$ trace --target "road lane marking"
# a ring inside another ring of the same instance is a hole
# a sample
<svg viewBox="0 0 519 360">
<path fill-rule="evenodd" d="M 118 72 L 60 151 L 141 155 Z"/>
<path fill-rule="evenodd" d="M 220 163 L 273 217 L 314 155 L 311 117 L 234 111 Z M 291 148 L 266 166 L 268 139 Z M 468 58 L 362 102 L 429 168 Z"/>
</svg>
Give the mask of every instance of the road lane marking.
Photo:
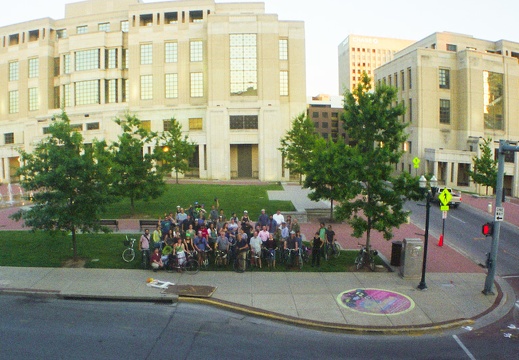
<svg viewBox="0 0 519 360">
<path fill-rule="evenodd" d="M 456 217 L 456 216 L 451 215 L 450 217 L 463 223 L 467 223 L 465 221 L 461 220 L 461 219 Z"/>
<path fill-rule="evenodd" d="M 466 347 L 456 335 L 453 335 L 453 337 L 458 344 L 463 350 L 466 354 L 471 360 L 476 360 L 476 359 Z"/>
</svg>

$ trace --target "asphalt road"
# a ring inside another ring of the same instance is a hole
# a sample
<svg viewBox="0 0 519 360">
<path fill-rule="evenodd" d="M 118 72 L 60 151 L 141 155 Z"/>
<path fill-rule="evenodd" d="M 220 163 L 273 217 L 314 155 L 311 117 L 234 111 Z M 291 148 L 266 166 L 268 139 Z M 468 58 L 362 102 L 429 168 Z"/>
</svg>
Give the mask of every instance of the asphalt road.
<svg viewBox="0 0 519 360">
<path fill-rule="evenodd" d="M 452 245 L 462 252 L 478 264 L 485 265 L 486 261 L 486 254 L 490 252 L 491 248 L 491 238 L 486 238 L 482 235 L 481 230 L 483 224 L 493 220 L 493 216 L 468 206 L 461 204 L 458 208 L 449 210 L 445 222 L 444 243 L 448 243 Z M 519 228 L 504 221 L 501 225 L 499 248 L 497 259 L 497 274 L 501 276 L 506 275 L 519 275 Z M 408 202 L 405 207 L 412 212 L 411 217 L 412 222 L 422 228 L 425 228 L 425 215 L 426 211 L 424 202 Z M 432 204 L 431 208 L 429 232 L 437 240 L 442 232 L 442 213 L 436 204 Z"/>
<path fill-rule="evenodd" d="M 501 343 L 489 341 L 482 345 L 482 339 L 468 338 L 466 330 L 458 329 L 456 333 L 430 335 L 418 337 L 410 336 L 376 336 L 328 333 L 294 327 L 274 322 L 236 314 L 208 307 L 182 303 L 175 306 L 143 303 L 87 302 L 12 296 L 2 296 L 0 302 L 0 359 L 213 359 L 217 358 L 236 359 L 283 359 L 450 359 L 513 359 L 517 354 L 517 342 L 510 341 Z M 464 344 L 465 340 L 474 347 L 468 349 Z"/>
</svg>

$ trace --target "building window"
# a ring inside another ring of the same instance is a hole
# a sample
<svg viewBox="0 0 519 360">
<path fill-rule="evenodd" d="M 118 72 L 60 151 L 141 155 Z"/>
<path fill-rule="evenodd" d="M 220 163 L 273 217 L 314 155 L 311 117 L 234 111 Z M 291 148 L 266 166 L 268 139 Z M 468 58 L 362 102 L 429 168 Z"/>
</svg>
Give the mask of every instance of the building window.
<svg viewBox="0 0 519 360">
<path fill-rule="evenodd" d="M 230 34 L 230 69 L 231 95 L 248 95 L 257 96 L 257 41 L 256 34 Z"/>
<path fill-rule="evenodd" d="M 54 109 L 59 109 L 61 106 L 60 87 L 55 85 L 53 93 L 54 104 Z"/>
<path fill-rule="evenodd" d="M 99 122 L 96 122 L 92 123 L 88 123 L 86 124 L 86 128 L 87 132 L 89 130 L 98 130 L 100 129 L 100 125 Z"/>
<path fill-rule="evenodd" d="M 79 34 L 86 34 L 88 31 L 88 26 L 84 25 L 80 26 L 77 26 L 76 29 L 76 33 Z"/>
<path fill-rule="evenodd" d="M 483 100 L 484 128 L 494 130 L 504 130 L 504 125 L 503 116 L 504 112 L 503 95 L 503 74 L 487 71 L 483 71 L 483 94 L 484 98 Z"/>
<path fill-rule="evenodd" d="M 105 80 L 105 103 L 117 103 L 117 95 L 118 91 L 117 82 L 116 78 L 111 80 Z"/>
<path fill-rule="evenodd" d="M 153 15 L 151 14 L 141 14 L 139 18 L 139 25 L 142 26 L 152 26 L 153 24 Z"/>
<path fill-rule="evenodd" d="M 110 23 L 108 22 L 106 23 L 99 23 L 98 26 L 98 31 L 103 32 L 110 32 Z"/>
<path fill-rule="evenodd" d="M 203 119 L 201 118 L 189 118 L 189 130 L 203 130 Z"/>
<path fill-rule="evenodd" d="M 280 71 L 280 96 L 288 96 L 289 94 L 289 88 L 288 71 Z"/>
<path fill-rule="evenodd" d="M 440 99 L 440 123 L 443 124 L 450 124 L 450 100 L 444 99 Z"/>
<path fill-rule="evenodd" d="M 451 51 L 456 52 L 457 50 L 457 45 L 451 44 L 447 44 L 446 47 L 447 51 Z"/>
<path fill-rule="evenodd" d="M 14 91 L 9 91 L 9 113 L 11 114 L 20 112 L 19 111 L 19 94 L 18 90 L 12 90 Z"/>
<path fill-rule="evenodd" d="M 317 130 L 319 127 L 319 122 L 318 121 L 314 121 L 314 126 Z"/>
<path fill-rule="evenodd" d="M 203 22 L 203 11 L 201 10 L 196 10 L 194 11 L 189 11 L 189 18 L 190 22 L 196 23 L 199 22 Z"/>
<path fill-rule="evenodd" d="M 327 129 L 329 124 L 328 123 L 327 121 L 323 121 L 322 123 L 322 127 L 323 129 Z"/>
<path fill-rule="evenodd" d="M 400 73 L 401 81 L 401 89 L 404 90 L 405 90 L 405 77 L 403 69 Z"/>
<path fill-rule="evenodd" d="M 105 52 L 105 68 L 108 69 L 116 69 L 117 67 L 117 51 L 116 47 L 111 49 L 107 49 Z"/>
<path fill-rule="evenodd" d="M 203 61 L 203 42 L 201 41 L 191 41 L 190 44 L 190 61 L 193 62 L 199 62 Z"/>
<path fill-rule="evenodd" d="M 9 35 L 9 46 L 19 45 L 19 34 L 11 34 L 13 35 Z"/>
<path fill-rule="evenodd" d="M 58 40 L 61 39 L 67 38 L 67 29 L 58 29 L 56 32 L 56 36 Z"/>
<path fill-rule="evenodd" d="M 329 134 L 327 133 L 322 133 L 322 137 L 327 140 L 329 138 Z"/>
<path fill-rule="evenodd" d="M 190 76 L 190 93 L 193 98 L 203 97 L 204 93 L 203 73 L 191 73 Z"/>
<path fill-rule="evenodd" d="M 279 39 L 279 60 L 288 60 L 288 39 Z"/>
<path fill-rule="evenodd" d="M 127 33 L 129 30 L 129 21 L 121 21 L 121 31 L 125 33 Z"/>
<path fill-rule="evenodd" d="M 151 75 L 142 75 L 140 78 L 140 96 L 141 100 L 149 100 L 153 99 L 153 76 Z"/>
<path fill-rule="evenodd" d="M 408 75 L 407 73 L 408 79 L 408 89 L 412 89 L 412 72 L 411 68 L 409 68 L 407 69 Z"/>
<path fill-rule="evenodd" d="M 249 129 L 258 129 L 258 116 L 256 115 L 231 115 L 230 118 L 230 130 Z"/>
<path fill-rule="evenodd" d="M 81 124 L 70 124 L 70 127 L 72 131 L 80 132 L 83 131 L 83 125 Z"/>
<path fill-rule="evenodd" d="M 70 74 L 71 70 L 70 61 L 70 54 L 67 54 L 63 55 L 63 70 L 65 74 Z"/>
<path fill-rule="evenodd" d="M 178 12 L 166 12 L 164 15 L 165 24 L 174 24 L 178 22 Z"/>
<path fill-rule="evenodd" d="M 323 118 L 328 118 L 328 113 L 327 112 L 323 112 L 322 115 Z"/>
<path fill-rule="evenodd" d="M 123 49 L 122 58 L 122 68 L 124 69 L 128 69 L 129 63 L 129 50 L 127 49 Z"/>
<path fill-rule="evenodd" d="M 61 58 L 57 57 L 55 58 L 54 59 L 54 77 L 59 76 L 60 72 L 60 59 Z"/>
<path fill-rule="evenodd" d="M 399 89 L 398 88 L 398 84 L 399 86 L 398 81 L 398 73 L 395 72 L 394 74 L 394 78 L 395 86 L 394 84 L 395 88 Z"/>
<path fill-rule="evenodd" d="M 99 95 L 100 91 L 99 86 L 99 80 L 91 80 L 87 81 L 75 82 L 75 104 L 80 105 L 99 104 L 100 100 L 100 96 Z"/>
<path fill-rule="evenodd" d="M 14 142 L 14 133 L 4 133 L 4 144 L 13 144 Z"/>
<path fill-rule="evenodd" d="M 71 91 L 71 87 L 70 84 L 67 84 L 63 86 L 63 97 L 64 105 L 65 107 L 69 107 L 73 106 L 72 101 Z"/>
<path fill-rule="evenodd" d="M 35 78 L 39 77 L 39 59 L 37 58 L 30 58 L 28 62 L 29 70 L 28 74 L 29 78 Z"/>
<path fill-rule="evenodd" d="M 129 91 L 129 83 L 128 79 L 122 79 L 122 102 L 127 102 Z"/>
<path fill-rule="evenodd" d="M 19 80 L 19 62 L 17 61 L 11 61 L 13 62 L 9 62 L 9 81 L 15 81 Z"/>
<path fill-rule="evenodd" d="M 168 63 L 176 63 L 178 60 L 178 46 L 177 42 L 169 42 L 165 43 L 165 62 Z"/>
<path fill-rule="evenodd" d="M 312 112 L 312 118 L 319 118 L 319 113 L 317 111 L 313 111 L 315 112 Z"/>
<path fill-rule="evenodd" d="M 413 105 L 412 98 L 409 98 L 409 106 L 408 110 L 409 116 L 409 122 L 412 123 L 413 117 Z"/>
<path fill-rule="evenodd" d="M 38 88 L 29 88 L 29 111 L 34 111 L 39 110 L 39 93 Z"/>
<path fill-rule="evenodd" d="M 166 74 L 165 77 L 165 97 L 168 99 L 174 98 L 178 98 L 178 74 L 174 73 L 170 73 L 172 74 Z"/>
<path fill-rule="evenodd" d="M 448 69 L 439 69 L 439 87 L 442 89 L 449 89 L 450 87 L 450 70 Z"/>
<path fill-rule="evenodd" d="M 143 65 L 147 65 L 152 64 L 153 60 L 153 48 L 152 44 L 141 44 L 140 47 L 140 64 Z"/>
<path fill-rule="evenodd" d="M 100 63 L 100 53 L 99 49 L 93 49 L 89 50 L 79 51 L 75 52 L 75 71 L 91 70 L 95 69 L 99 69 Z"/>
</svg>

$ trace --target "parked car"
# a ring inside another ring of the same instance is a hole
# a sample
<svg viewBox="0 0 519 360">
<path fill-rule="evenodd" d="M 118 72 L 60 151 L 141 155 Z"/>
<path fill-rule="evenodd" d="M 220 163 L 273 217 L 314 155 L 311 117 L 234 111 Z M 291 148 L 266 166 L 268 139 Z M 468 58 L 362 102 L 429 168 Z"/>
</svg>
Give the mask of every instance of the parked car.
<svg viewBox="0 0 519 360">
<path fill-rule="evenodd" d="M 451 200 L 449 201 L 448 206 L 456 208 L 460 205 L 462 200 L 461 196 L 461 192 L 456 191 L 451 188 L 440 187 L 437 192 L 434 200 L 439 204 L 441 204 L 440 199 L 440 197 L 445 188 L 448 192 L 449 191 L 452 196 Z"/>
</svg>

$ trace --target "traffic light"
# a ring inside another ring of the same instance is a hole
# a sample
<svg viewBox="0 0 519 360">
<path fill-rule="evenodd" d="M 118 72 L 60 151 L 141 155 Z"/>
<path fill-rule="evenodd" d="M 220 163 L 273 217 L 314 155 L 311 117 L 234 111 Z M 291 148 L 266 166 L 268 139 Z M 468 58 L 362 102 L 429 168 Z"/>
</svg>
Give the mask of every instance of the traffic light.
<svg viewBox="0 0 519 360">
<path fill-rule="evenodd" d="M 494 224 L 491 222 L 487 223 L 485 223 L 482 227 L 482 234 L 486 236 L 492 236 L 493 234 L 493 230 Z"/>
</svg>

